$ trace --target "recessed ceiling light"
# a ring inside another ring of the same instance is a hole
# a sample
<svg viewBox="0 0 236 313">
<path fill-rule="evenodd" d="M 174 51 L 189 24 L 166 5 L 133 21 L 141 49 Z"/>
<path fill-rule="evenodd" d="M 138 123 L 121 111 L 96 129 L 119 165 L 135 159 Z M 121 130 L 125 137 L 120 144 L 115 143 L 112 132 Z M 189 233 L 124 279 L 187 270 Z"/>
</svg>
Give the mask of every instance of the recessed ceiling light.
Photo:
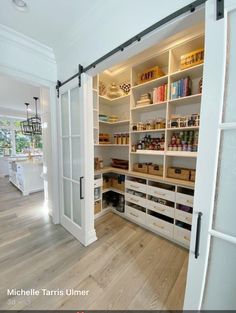
<svg viewBox="0 0 236 313">
<path fill-rule="evenodd" d="M 16 9 L 18 9 L 20 11 L 26 11 L 28 10 L 28 6 L 26 2 L 27 1 L 21 0 L 12 0 L 13 3 Z"/>
</svg>

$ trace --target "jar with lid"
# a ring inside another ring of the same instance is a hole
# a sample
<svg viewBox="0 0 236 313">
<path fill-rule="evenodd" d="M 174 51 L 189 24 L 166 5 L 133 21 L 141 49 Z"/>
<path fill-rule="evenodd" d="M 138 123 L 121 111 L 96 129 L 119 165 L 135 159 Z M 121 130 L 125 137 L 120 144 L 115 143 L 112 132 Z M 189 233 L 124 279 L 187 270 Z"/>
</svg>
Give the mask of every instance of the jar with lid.
<svg viewBox="0 0 236 313">
<path fill-rule="evenodd" d="M 117 144 L 120 145 L 122 144 L 122 140 L 121 133 L 120 133 L 118 134 L 117 135 Z"/>
<path fill-rule="evenodd" d="M 126 133 L 126 144 L 129 145 L 129 133 Z"/>
<path fill-rule="evenodd" d="M 127 134 L 125 133 L 123 133 L 122 136 L 122 144 L 125 145 L 126 143 Z"/>
<path fill-rule="evenodd" d="M 114 144 L 117 144 L 118 142 L 117 133 L 115 133 L 114 136 Z"/>
</svg>

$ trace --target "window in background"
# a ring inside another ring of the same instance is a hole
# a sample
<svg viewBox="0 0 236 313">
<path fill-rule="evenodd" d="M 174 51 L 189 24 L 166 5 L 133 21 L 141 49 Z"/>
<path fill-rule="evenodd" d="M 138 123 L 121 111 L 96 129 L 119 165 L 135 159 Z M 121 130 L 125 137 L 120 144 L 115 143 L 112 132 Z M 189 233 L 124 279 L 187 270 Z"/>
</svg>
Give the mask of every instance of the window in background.
<svg viewBox="0 0 236 313">
<path fill-rule="evenodd" d="M 20 154 L 24 152 L 24 150 L 29 149 L 31 145 L 31 137 L 29 136 L 23 135 L 21 131 L 15 131 L 15 146 L 16 154 Z"/>
<path fill-rule="evenodd" d="M 4 128 L 0 128 L 0 156 L 10 155 L 11 153 L 11 151 L 10 151 L 12 143 L 11 132 L 9 129 Z"/>
</svg>

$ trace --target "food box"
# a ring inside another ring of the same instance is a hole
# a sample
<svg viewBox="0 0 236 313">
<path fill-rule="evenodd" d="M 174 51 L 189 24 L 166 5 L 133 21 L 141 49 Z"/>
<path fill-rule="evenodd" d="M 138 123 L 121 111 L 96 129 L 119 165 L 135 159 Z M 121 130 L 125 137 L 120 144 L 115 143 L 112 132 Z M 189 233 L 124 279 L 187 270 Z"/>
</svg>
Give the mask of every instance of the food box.
<svg viewBox="0 0 236 313">
<path fill-rule="evenodd" d="M 154 66 L 156 67 L 150 68 L 148 69 L 143 72 L 138 74 L 138 84 L 141 84 L 146 82 L 149 81 L 153 80 L 165 75 L 163 71 L 161 70 L 159 66 Z"/>
<path fill-rule="evenodd" d="M 190 181 L 196 182 L 195 181 L 196 170 L 190 170 Z"/>
<path fill-rule="evenodd" d="M 144 173 L 148 173 L 148 166 L 147 164 L 139 163 L 135 163 L 133 166 L 133 171 L 138 172 Z"/>
<path fill-rule="evenodd" d="M 199 64 L 203 63 L 204 59 L 204 49 L 202 48 L 200 49 L 198 49 L 186 54 L 182 55 L 180 58 L 180 69 L 185 69 Z"/>
<path fill-rule="evenodd" d="M 111 178 L 107 177 L 103 177 L 103 189 L 106 189 L 111 187 Z"/>
<path fill-rule="evenodd" d="M 171 167 L 167 169 L 167 175 L 168 177 L 177 179 L 189 181 L 190 177 L 190 170 L 185 168 Z"/>
<path fill-rule="evenodd" d="M 94 203 L 94 214 L 99 214 L 97 213 L 101 212 L 101 201 L 98 201 Z"/>
<path fill-rule="evenodd" d="M 148 166 L 148 173 L 152 175 L 163 176 L 163 167 L 162 165 L 152 164 Z"/>
</svg>

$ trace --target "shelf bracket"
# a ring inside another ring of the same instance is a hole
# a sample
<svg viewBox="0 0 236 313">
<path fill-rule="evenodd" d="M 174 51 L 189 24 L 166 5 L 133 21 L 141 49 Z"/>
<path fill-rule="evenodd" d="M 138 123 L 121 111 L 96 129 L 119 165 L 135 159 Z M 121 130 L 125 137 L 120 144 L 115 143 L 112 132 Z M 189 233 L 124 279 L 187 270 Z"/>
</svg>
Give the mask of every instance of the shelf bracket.
<svg viewBox="0 0 236 313">
<path fill-rule="evenodd" d="M 216 0 L 216 19 L 219 20 L 223 18 L 224 18 L 224 0 Z"/>
</svg>

